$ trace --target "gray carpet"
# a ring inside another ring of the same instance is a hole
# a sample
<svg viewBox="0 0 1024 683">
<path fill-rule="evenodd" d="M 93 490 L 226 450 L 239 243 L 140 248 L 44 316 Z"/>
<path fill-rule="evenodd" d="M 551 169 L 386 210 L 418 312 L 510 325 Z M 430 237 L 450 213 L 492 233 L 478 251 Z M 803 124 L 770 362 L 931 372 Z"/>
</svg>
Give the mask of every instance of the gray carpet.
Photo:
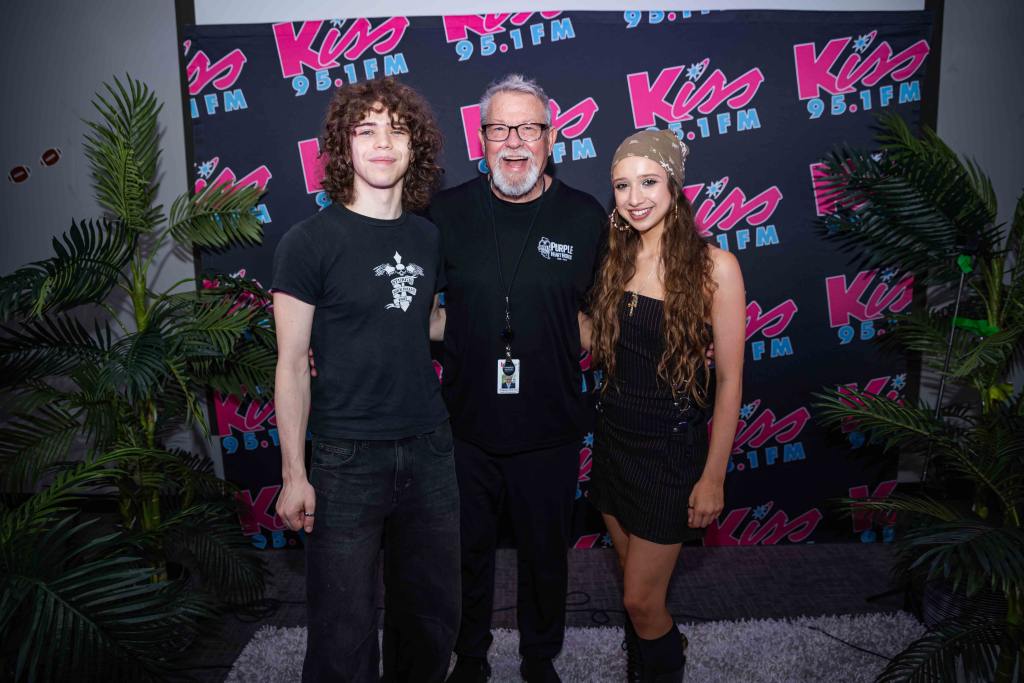
<svg viewBox="0 0 1024 683">
<path fill-rule="evenodd" d="M 905 612 L 778 620 L 716 621 L 683 626 L 690 643 L 686 680 L 710 683 L 829 681 L 873 681 L 887 661 L 838 641 L 835 637 L 888 658 L 922 633 L 925 627 Z M 240 654 L 226 680 L 230 682 L 274 683 L 299 680 L 307 633 L 304 627 L 280 628 L 266 626 L 260 629 Z M 621 646 L 621 628 L 599 628 L 568 628 L 564 649 L 555 664 L 565 682 L 624 681 L 625 661 Z M 521 681 L 518 674 L 517 631 L 497 628 L 490 655 L 495 683 Z"/>
</svg>

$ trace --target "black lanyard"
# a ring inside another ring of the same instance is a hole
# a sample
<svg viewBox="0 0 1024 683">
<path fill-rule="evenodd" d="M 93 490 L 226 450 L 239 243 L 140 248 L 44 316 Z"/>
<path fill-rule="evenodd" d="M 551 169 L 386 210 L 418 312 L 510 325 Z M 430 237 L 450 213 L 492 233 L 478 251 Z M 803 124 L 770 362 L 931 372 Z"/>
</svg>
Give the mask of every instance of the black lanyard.
<svg viewBox="0 0 1024 683">
<path fill-rule="evenodd" d="M 515 335 L 511 323 L 511 316 L 510 295 L 524 254 L 532 233 L 533 228 L 540 211 L 547 188 L 544 176 L 541 176 L 542 188 L 541 196 L 537 199 L 538 203 L 532 217 L 513 270 L 510 282 L 506 285 L 504 280 L 500 246 L 498 236 L 493 199 L 493 190 L 489 182 L 487 189 L 488 201 L 496 250 L 498 279 L 501 288 L 504 293 L 505 317 L 505 325 L 500 336 L 505 345 L 506 363 L 512 360 L 511 343 Z"/>
</svg>

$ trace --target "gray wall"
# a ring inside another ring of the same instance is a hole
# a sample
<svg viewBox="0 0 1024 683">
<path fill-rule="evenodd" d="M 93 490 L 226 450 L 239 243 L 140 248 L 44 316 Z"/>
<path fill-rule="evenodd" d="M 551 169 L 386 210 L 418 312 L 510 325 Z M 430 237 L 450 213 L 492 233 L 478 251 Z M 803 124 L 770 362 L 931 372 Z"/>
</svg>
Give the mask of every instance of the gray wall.
<svg viewBox="0 0 1024 683">
<path fill-rule="evenodd" d="M 173 0 L 108 0 L 99 4 L 41 0 L 12 4 L 5 11 L 2 40 L 4 108 L 0 152 L 4 173 L 21 163 L 32 169 L 30 180 L 20 184 L 0 182 L 3 246 L 0 250 L 0 273 L 6 273 L 26 262 L 47 257 L 52 236 L 68 229 L 71 218 L 97 217 L 81 142 L 85 127 L 81 120 L 94 117 L 88 100 L 103 81 L 126 72 L 147 82 L 166 104 L 160 118 L 164 145 L 160 201 L 166 206 L 187 187 Z M 1017 0 L 947 0 L 943 37 L 938 131 L 955 150 L 974 157 L 993 178 L 1004 221 L 1009 219 L 1024 182 L 1024 90 L 1019 85 L 1024 59 L 1018 38 L 1024 30 L 1024 4 Z M 197 19 L 202 23 L 264 21 L 365 12 L 364 3 L 305 2 L 302 14 L 291 8 L 282 14 L 282 3 L 232 0 L 197 0 Z M 429 14 L 516 9 L 617 9 L 627 3 L 578 0 L 523 1 L 451 0 L 437 4 L 400 0 L 388 6 L 388 13 Z M 717 2 L 704 0 L 702 7 L 764 7 L 814 9 L 918 9 L 923 0 L 850 0 Z M 166 284 L 192 275 L 193 264 L 166 253 L 160 260 L 160 283 Z M 60 147 L 64 156 L 56 166 L 45 168 L 39 164 L 40 154 L 49 147 Z M 628 3 L 631 8 L 664 9 L 663 2 Z"/>
<path fill-rule="evenodd" d="M 0 163 L 5 177 L 12 167 L 23 164 L 31 168 L 31 176 L 24 184 L 0 183 L 4 248 L 0 250 L 0 273 L 5 274 L 29 261 L 49 256 L 51 237 L 69 229 L 71 220 L 98 217 L 101 211 L 93 200 L 88 165 L 80 144 L 86 129 L 83 119 L 96 119 L 90 100 L 103 82 L 126 73 L 149 84 L 165 104 L 159 123 L 164 133 L 160 202 L 166 206 L 186 188 L 186 178 L 174 4 L 172 0 L 137 2 L 126 0 L 81 3 L 53 0 L 6 4 L 3 19 L 2 53 L 4 102 Z M 169 256 L 160 260 L 160 283 L 168 284 L 193 274 L 193 264 Z M 59 147 L 64 155 L 57 165 L 45 168 L 38 163 L 42 152 L 51 147 Z"/>
<path fill-rule="evenodd" d="M 940 76 L 940 92 L 937 131 L 953 149 L 975 159 L 992 178 L 999 202 L 1001 220 L 1009 222 L 1024 183 L 1024 88 L 1021 84 L 1021 75 L 1024 71 L 1024 50 L 1020 37 L 1024 29 L 1024 3 L 1019 0 L 985 0 L 981 2 L 965 0 L 946 0 Z"/>
</svg>

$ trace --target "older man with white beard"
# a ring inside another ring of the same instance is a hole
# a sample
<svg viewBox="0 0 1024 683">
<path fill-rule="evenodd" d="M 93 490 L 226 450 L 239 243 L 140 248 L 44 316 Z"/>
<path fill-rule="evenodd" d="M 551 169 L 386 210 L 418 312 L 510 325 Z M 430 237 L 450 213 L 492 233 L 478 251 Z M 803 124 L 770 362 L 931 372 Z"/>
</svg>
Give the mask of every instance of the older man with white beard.
<svg viewBox="0 0 1024 683">
<path fill-rule="evenodd" d="M 493 84 L 480 99 L 481 139 L 490 173 L 439 194 L 431 204 L 430 217 L 441 230 L 447 284 L 443 387 L 455 437 L 455 461 L 461 500 L 462 618 L 456 648 L 458 662 L 448 682 L 486 681 L 490 674 L 488 660 L 499 511 L 507 505 L 518 548 L 518 619 L 522 675 L 526 681 L 559 681 L 551 660 L 560 652 L 564 636 L 570 520 L 578 474 L 578 444 L 585 422 L 586 401 L 580 384 L 578 316 L 596 272 L 607 219 L 598 201 L 546 174 L 545 166 L 558 132 L 552 127 L 548 97 L 534 82 L 513 74 Z"/>
</svg>

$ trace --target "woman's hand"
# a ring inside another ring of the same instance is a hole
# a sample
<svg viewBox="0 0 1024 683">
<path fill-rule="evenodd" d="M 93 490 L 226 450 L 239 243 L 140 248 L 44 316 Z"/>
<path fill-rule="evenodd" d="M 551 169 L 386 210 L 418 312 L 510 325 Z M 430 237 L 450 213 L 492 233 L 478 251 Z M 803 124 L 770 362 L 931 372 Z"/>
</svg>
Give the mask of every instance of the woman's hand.
<svg viewBox="0 0 1024 683">
<path fill-rule="evenodd" d="M 722 482 L 716 482 L 702 477 L 694 486 L 689 499 L 688 522 L 689 528 L 705 528 L 720 515 L 724 507 L 724 486 Z"/>
</svg>

